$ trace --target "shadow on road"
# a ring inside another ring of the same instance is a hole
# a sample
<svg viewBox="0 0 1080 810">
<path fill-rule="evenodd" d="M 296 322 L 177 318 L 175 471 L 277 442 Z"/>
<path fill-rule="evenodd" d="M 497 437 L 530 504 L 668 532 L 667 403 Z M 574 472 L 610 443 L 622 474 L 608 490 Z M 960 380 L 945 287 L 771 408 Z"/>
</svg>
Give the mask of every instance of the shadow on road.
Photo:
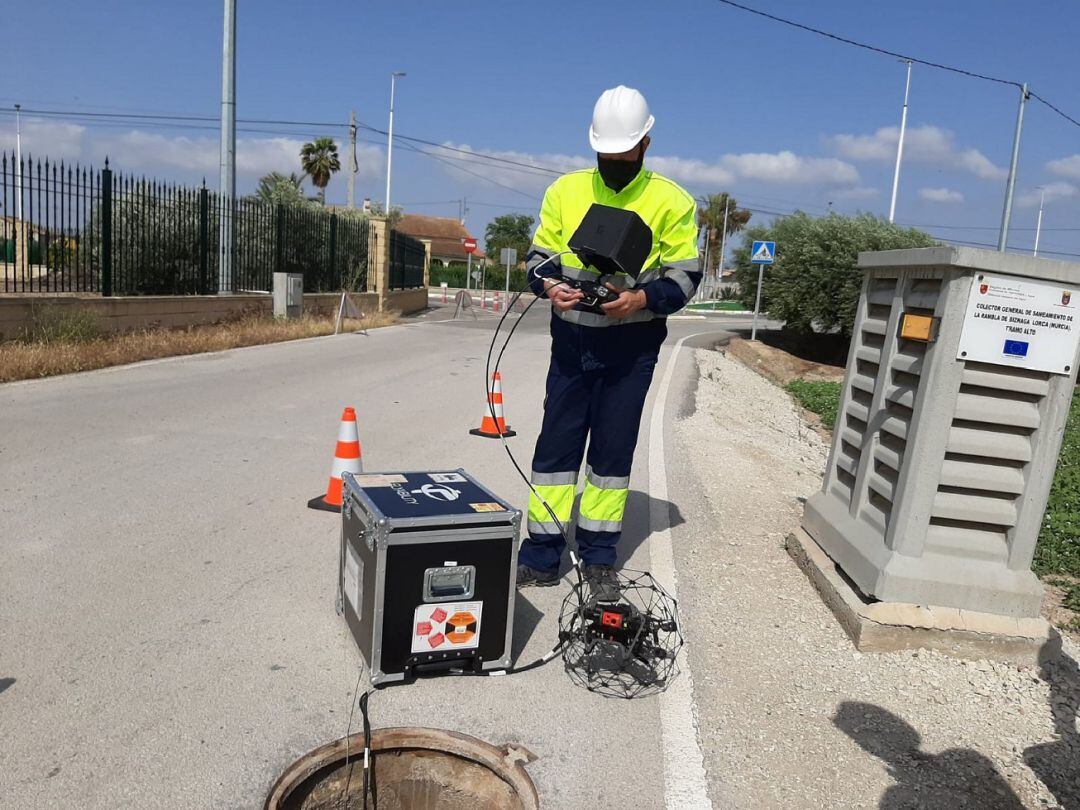
<svg viewBox="0 0 1080 810">
<path fill-rule="evenodd" d="M 685 520 L 676 504 L 653 498 L 646 492 L 631 490 L 628 495 L 624 516 L 622 536 L 617 547 L 616 567 L 622 568 L 651 534 L 650 519 L 654 505 L 666 506 L 668 513 L 668 525 L 672 528 L 684 524 Z M 566 528 L 570 543 L 569 547 L 577 550 L 575 529 L 581 494 L 576 497 L 571 520 Z M 564 555 L 559 573 L 564 577 L 571 569 L 568 555 Z M 644 565 L 639 561 L 635 567 L 647 567 L 647 560 Z"/>
<path fill-rule="evenodd" d="M 839 707 L 833 719 L 834 724 L 848 735 L 864 750 L 882 760 L 896 783 L 885 791 L 878 806 L 883 810 L 926 808 L 930 810 L 955 810 L 959 808 L 1007 810 L 1023 810 L 1024 805 L 988 758 L 971 748 L 954 748 L 935 755 L 920 751 L 921 738 L 917 730 L 895 714 L 873 704 L 845 701 Z"/>
<path fill-rule="evenodd" d="M 517 663 L 543 616 L 542 612 L 535 607 L 522 592 L 518 591 L 516 595 L 511 655 L 513 663 Z"/>
<path fill-rule="evenodd" d="M 1080 810 L 1080 733 L 1077 716 L 1080 705 L 1080 668 L 1075 660 L 1062 652 L 1056 659 L 1044 662 L 1041 667 L 1041 676 L 1050 686 L 1049 706 L 1058 740 L 1029 747 L 1024 753 L 1024 761 L 1053 794 L 1061 806 L 1067 810 Z"/>
</svg>

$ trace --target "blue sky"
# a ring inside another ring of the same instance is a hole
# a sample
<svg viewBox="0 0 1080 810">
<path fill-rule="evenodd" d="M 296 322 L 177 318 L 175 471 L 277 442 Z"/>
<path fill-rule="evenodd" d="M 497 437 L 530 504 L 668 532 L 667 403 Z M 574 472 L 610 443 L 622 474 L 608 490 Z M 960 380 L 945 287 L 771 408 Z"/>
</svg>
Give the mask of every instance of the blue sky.
<svg viewBox="0 0 1080 810">
<path fill-rule="evenodd" d="M 602 89 L 621 83 L 643 90 L 657 119 L 649 163 L 697 194 L 730 189 L 743 204 L 770 211 L 887 211 L 904 76 L 902 63 L 764 20 L 710 0 L 651 2 L 488 2 L 308 3 L 240 0 L 238 16 L 238 116 L 242 119 L 341 123 L 341 127 L 241 124 L 237 166 L 242 190 L 268 170 L 295 171 L 300 143 L 320 134 L 343 140 L 350 107 L 363 124 L 386 129 L 390 71 L 408 71 L 398 86 L 395 132 L 560 170 L 591 162 L 586 133 L 593 102 Z M 213 0 L 99 3 L 24 2 L 4 11 L 5 38 L 0 107 L 67 111 L 66 117 L 23 115 L 23 151 L 99 163 L 107 153 L 114 167 L 165 179 L 217 182 L 217 128 L 214 122 L 189 122 L 187 127 L 81 117 L 80 112 L 160 113 L 215 117 L 219 114 L 222 4 Z M 1080 119 L 1075 32 L 1080 30 L 1080 7 L 1066 0 L 1021 6 L 1007 0 L 883 3 L 846 1 L 745 0 L 751 6 L 881 47 L 1030 84 L 1040 95 Z M 1019 91 L 915 65 L 897 221 L 928 226 L 938 236 L 996 244 Z M 549 176 L 430 148 L 442 161 L 395 144 L 393 200 L 413 212 L 457 216 L 459 198 L 469 199 L 468 227 L 479 235 L 490 217 L 509 211 L 534 212 Z M 1039 185 L 1048 189 L 1041 252 L 1080 253 L 1080 129 L 1035 102 L 1027 108 L 1010 247 L 1031 249 Z M 361 130 L 357 197 L 384 197 L 385 140 Z M 14 118 L 0 112 L 0 149 L 13 147 Z M 328 188 L 328 201 L 344 202 L 346 183 L 341 175 Z"/>
</svg>

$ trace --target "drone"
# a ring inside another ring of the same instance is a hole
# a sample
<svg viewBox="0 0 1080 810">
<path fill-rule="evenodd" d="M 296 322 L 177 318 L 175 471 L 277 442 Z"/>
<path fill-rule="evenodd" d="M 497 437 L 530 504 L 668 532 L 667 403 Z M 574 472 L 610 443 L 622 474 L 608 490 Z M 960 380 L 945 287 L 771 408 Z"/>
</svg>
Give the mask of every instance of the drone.
<svg viewBox="0 0 1080 810">
<path fill-rule="evenodd" d="M 599 601 L 590 594 L 588 584 L 580 579 L 563 601 L 559 619 L 559 636 L 565 668 L 572 681 L 588 690 L 606 697 L 630 699 L 644 697 L 664 691 L 678 673 L 677 656 L 684 643 L 678 620 L 677 603 L 648 572 L 622 570 L 617 573 L 620 597 L 615 601 Z"/>
</svg>

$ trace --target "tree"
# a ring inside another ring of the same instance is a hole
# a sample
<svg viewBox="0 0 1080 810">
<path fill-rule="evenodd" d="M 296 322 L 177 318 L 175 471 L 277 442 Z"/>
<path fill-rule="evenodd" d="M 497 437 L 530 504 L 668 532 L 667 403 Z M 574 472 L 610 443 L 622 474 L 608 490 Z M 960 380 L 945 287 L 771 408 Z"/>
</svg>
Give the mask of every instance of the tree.
<svg viewBox="0 0 1080 810">
<path fill-rule="evenodd" d="M 391 206 L 391 210 L 388 216 L 387 215 L 383 203 L 372 201 L 370 204 L 370 215 L 379 217 L 387 216 L 388 222 L 388 226 L 392 229 L 396 228 L 404 215 L 403 207 L 397 206 Z"/>
<path fill-rule="evenodd" d="M 302 190 L 303 176 L 293 173 L 286 175 L 279 172 L 271 172 L 261 177 L 254 195 L 260 202 L 290 206 L 300 206 L 309 203 Z"/>
<path fill-rule="evenodd" d="M 913 228 L 904 229 L 872 214 L 861 214 L 851 217 L 833 213 L 816 219 L 801 211 L 767 225 L 749 228 L 734 256 L 741 301 L 749 309 L 753 309 L 757 288 L 758 267 L 750 263 L 750 246 L 755 239 L 776 241 L 775 263 L 764 268 L 761 305 L 769 317 L 786 322 L 786 327 L 802 333 L 837 331 L 850 337 L 864 274 L 857 266 L 858 252 L 935 246 L 939 243 L 928 234 Z"/>
<path fill-rule="evenodd" d="M 725 208 L 727 208 L 727 234 L 728 238 L 746 227 L 751 217 L 751 211 L 744 209 L 739 209 L 737 201 L 726 192 L 708 195 L 704 204 L 698 208 L 698 225 L 708 229 L 709 259 L 709 270 L 716 270 L 721 261 L 720 248 L 724 230 Z"/>
<path fill-rule="evenodd" d="M 523 214 L 506 214 L 495 217 L 487 226 L 485 232 L 485 251 L 492 261 L 497 262 L 501 248 L 513 248 L 517 250 L 518 260 L 523 260 L 530 247 L 532 228 L 535 221 L 532 216 Z"/>
<path fill-rule="evenodd" d="M 333 139 L 328 137 L 322 137 L 303 145 L 300 154 L 301 164 L 304 171 L 311 179 L 312 183 L 319 189 L 320 202 L 325 206 L 325 190 L 333 174 L 341 169 L 337 146 Z"/>
</svg>

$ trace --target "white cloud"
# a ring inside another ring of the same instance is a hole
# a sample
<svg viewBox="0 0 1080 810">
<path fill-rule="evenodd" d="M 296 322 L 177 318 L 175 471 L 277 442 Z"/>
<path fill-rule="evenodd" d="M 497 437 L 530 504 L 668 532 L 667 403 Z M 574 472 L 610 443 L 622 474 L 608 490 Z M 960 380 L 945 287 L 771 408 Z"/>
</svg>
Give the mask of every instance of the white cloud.
<svg viewBox="0 0 1080 810">
<path fill-rule="evenodd" d="M 1052 202 L 1057 200 L 1070 198 L 1080 195 L 1080 188 L 1070 182 L 1058 181 L 1045 185 L 1042 190 L 1045 195 L 1045 202 Z M 1017 199 L 1017 204 L 1023 207 L 1030 207 L 1037 206 L 1040 201 L 1040 190 L 1035 190 L 1021 195 Z"/>
<path fill-rule="evenodd" d="M 685 184 L 726 186 L 732 184 L 735 180 L 735 174 L 728 169 L 716 164 L 712 164 L 699 160 L 660 156 L 654 157 L 650 156 L 647 160 L 649 167 L 677 182 Z"/>
<path fill-rule="evenodd" d="M 958 149 L 955 144 L 955 135 L 950 131 L 930 124 L 909 128 L 905 134 L 904 158 L 919 162 L 961 169 L 981 179 L 995 180 L 1004 179 L 1007 175 L 1006 170 L 994 164 L 978 150 L 973 148 Z M 882 127 L 868 135 L 839 134 L 831 137 L 829 141 L 840 155 L 851 160 L 891 162 L 895 161 L 899 132 L 898 126 Z"/>
<path fill-rule="evenodd" d="M 202 137 L 172 136 L 135 130 L 127 133 L 99 140 L 95 144 L 97 152 L 104 151 L 113 156 L 113 164 L 122 169 L 133 168 L 149 170 L 169 168 L 215 176 L 219 168 L 220 152 L 219 140 L 214 137 Z M 300 171 L 299 154 L 304 142 L 299 139 L 277 137 L 273 138 L 238 138 L 236 148 L 236 167 L 238 175 L 256 178 L 272 171 L 287 173 Z M 382 150 L 376 147 L 361 144 L 356 148 L 360 175 L 372 179 L 380 176 L 384 162 Z M 339 152 L 344 170 L 348 164 L 343 145 L 339 143 Z"/>
<path fill-rule="evenodd" d="M 860 186 L 850 187 L 852 188 L 841 189 L 836 191 L 833 196 L 839 199 L 856 200 L 867 199 L 875 197 L 879 194 L 879 189 L 874 187 Z"/>
<path fill-rule="evenodd" d="M 854 184 L 859 181 L 858 170 L 849 163 L 833 158 L 803 157 L 786 150 L 778 153 L 748 153 L 736 155 L 726 155 L 721 158 L 721 164 L 739 177 L 767 182 L 807 185 L 843 185 Z"/>
<path fill-rule="evenodd" d="M 928 201 L 938 203 L 953 204 L 964 203 L 964 198 L 963 193 L 943 187 L 935 188 L 926 187 L 919 190 L 918 194 L 921 199 Z"/>
<path fill-rule="evenodd" d="M 82 147 L 86 130 L 83 126 L 61 122 L 23 117 L 21 125 L 21 150 L 24 157 L 76 160 L 82 156 Z M 16 146 L 16 127 L 12 118 L 9 125 L 0 130 L 0 150 L 13 151 Z"/>
<path fill-rule="evenodd" d="M 803 157 L 787 150 L 776 153 L 725 154 L 715 161 L 650 154 L 646 161 L 648 166 L 677 182 L 698 187 L 731 185 L 740 179 L 779 184 L 841 186 L 857 184 L 859 180 L 858 170 L 849 163 L 835 158 Z M 479 154 L 475 158 L 444 148 L 449 147 L 475 152 L 469 145 L 446 143 L 442 149 L 436 148 L 429 150 L 449 163 L 446 170 L 465 180 L 470 172 L 476 172 L 496 181 L 523 190 L 540 191 L 549 184 L 556 176 L 542 171 L 549 168 L 564 172 L 595 165 L 595 157 L 558 154 L 534 154 L 512 151 L 486 151 L 482 154 L 526 164 L 528 167 L 517 167 L 484 160 Z M 529 166 L 538 167 L 538 172 L 530 172 Z"/>
<path fill-rule="evenodd" d="M 1080 180 L 1080 154 L 1075 154 L 1067 157 L 1051 161 L 1046 164 L 1046 168 L 1051 172 L 1060 176 L 1073 179 Z"/>
</svg>

